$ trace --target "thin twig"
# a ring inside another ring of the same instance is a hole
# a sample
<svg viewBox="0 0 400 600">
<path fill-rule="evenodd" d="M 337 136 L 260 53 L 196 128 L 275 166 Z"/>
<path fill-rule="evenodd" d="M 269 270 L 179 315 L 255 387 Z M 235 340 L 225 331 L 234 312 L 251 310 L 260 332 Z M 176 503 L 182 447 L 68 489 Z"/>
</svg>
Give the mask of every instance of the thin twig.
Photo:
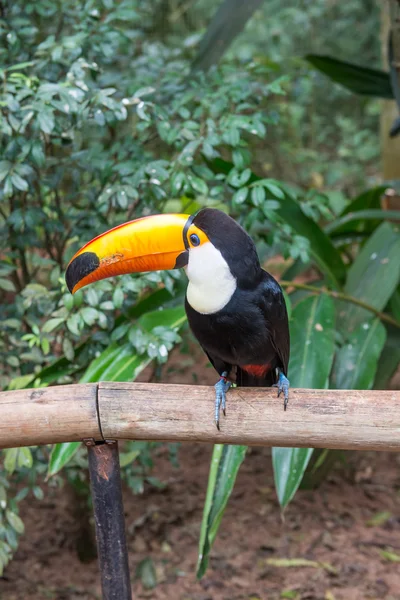
<svg viewBox="0 0 400 600">
<path fill-rule="evenodd" d="M 349 295 L 322 287 L 321 288 L 306 284 L 283 280 L 278 283 L 284 288 L 288 288 L 292 287 L 298 289 L 308 290 L 314 294 L 320 294 L 324 293 L 334 298 L 348 302 L 356 305 L 376 315 L 379 319 L 388 323 L 400 329 L 400 322 L 385 313 L 378 310 L 377 309 L 361 300 Z"/>
</svg>

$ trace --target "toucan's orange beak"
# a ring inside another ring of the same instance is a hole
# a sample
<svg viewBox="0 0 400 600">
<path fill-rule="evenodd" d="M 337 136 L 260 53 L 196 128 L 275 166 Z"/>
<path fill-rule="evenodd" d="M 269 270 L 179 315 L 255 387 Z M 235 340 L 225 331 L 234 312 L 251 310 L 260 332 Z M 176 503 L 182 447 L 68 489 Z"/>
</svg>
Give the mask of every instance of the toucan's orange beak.
<svg viewBox="0 0 400 600">
<path fill-rule="evenodd" d="M 66 275 L 67 286 L 72 293 L 87 285 L 96 281 L 117 275 L 129 273 L 171 269 L 183 267 L 187 264 L 189 246 L 187 240 L 187 230 L 191 225 L 191 216 L 184 214 L 165 214 L 141 218 L 116 227 L 105 233 L 95 238 L 80 249 L 71 260 L 67 268 Z"/>
</svg>

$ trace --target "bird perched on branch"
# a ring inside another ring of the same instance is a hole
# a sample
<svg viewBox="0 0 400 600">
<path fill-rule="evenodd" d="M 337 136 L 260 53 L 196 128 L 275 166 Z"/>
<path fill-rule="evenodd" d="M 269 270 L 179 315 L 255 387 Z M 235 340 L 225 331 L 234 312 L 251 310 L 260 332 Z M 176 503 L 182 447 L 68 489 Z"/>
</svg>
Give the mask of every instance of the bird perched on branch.
<svg viewBox="0 0 400 600">
<path fill-rule="evenodd" d="M 119 226 L 99 236 L 81 248 L 70 261 L 66 273 L 66 282 L 71 293 L 95 281 L 120 274 L 180 268 L 185 267 L 189 282 L 186 295 L 185 307 L 190 327 L 220 377 L 215 386 L 215 420 L 218 430 L 220 425 L 220 409 L 225 414 L 227 392 L 233 381 L 239 386 L 277 386 L 279 395 L 283 393 L 285 410 L 289 396 L 289 382 L 286 376 L 289 358 L 289 333 L 287 312 L 283 293 L 277 281 L 261 267 L 254 243 L 242 227 L 222 211 L 205 207 L 193 216 L 178 214 L 155 215 L 138 219 Z"/>
</svg>

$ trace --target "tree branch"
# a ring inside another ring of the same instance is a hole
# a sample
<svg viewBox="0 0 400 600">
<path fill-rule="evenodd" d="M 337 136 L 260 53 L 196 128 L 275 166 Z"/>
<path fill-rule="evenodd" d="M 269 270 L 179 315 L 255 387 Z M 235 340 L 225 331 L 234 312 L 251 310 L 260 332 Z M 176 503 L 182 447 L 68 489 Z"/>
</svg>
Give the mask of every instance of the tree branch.
<svg viewBox="0 0 400 600">
<path fill-rule="evenodd" d="M 334 298 L 352 303 L 374 314 L 381 320 L 395 327 L 400 328 L 400 322 L 395 319 L 386 313 L 380 311 L 365 302 L 354 297 L 346 294 L 328 289 L 324 287 L 318 287 L 306 284 L 283 280 L 278 283 L 284 288 L 288 288 L 292 287 L 298 289 L 308 290 L 314 294 L 322 294 L 324 293 Z"/>
</svg>

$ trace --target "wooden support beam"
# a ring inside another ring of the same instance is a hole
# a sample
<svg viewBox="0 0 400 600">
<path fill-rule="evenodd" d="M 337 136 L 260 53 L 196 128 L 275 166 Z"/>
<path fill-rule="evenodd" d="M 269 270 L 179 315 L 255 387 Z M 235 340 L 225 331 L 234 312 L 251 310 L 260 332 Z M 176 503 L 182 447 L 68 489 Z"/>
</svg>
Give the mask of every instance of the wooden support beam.
<svg viewBox="0 0 400 600">
<path fill-rule="evenodd" d="M 82 440 L 86 438 L 116 440 L 126 439 L 143 440 L 187 441 L 257 445 L 400 451 L 400 391 L 360 391 L 291 389 L 288 411 L 283 412 L 283 400 L 277 399 L 275 388 L 236 388 L 228 392 L 226 417 L 221 416 L 221 432 L 217 431 L 213 420 L 214 388 L 205 386 L 135 383 L 101 383 L 66 386 L 59 386 L 42 389 L 0 393 L 0 447 L 7 447 Z"/>
<path fill-rule="evenodd" d="M 98 384 L 79 384 L 53 387 L 0 392 L 0 448 L 47 444 L 68 441 L 81 441 L 86 438 L 93 438 L 97 440 L 102 440 L 97 413 L 97 394 Z"/>
</svg>

